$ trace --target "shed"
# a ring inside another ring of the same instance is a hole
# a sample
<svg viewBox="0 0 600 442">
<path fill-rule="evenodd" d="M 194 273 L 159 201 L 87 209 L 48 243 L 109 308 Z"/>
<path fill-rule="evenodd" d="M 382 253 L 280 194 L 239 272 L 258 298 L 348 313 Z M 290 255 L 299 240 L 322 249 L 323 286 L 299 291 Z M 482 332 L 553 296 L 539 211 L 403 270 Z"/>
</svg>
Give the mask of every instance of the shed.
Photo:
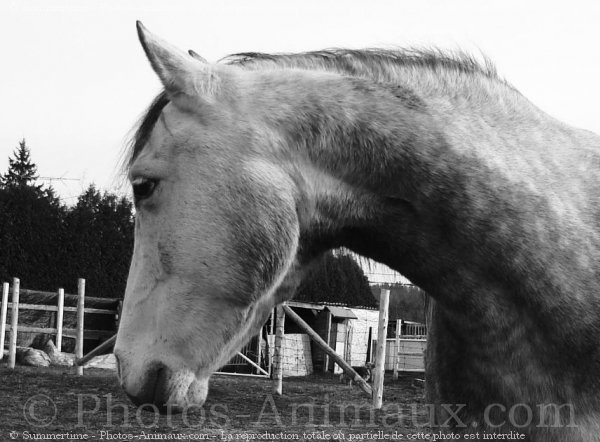
<svg viewBox="0 0 600 442">
<path fill-rule="evenodd" d="M 339 354 L 352 365 L 361 366 L 373 360 L 373 341 L 377 336 L 378 310 L 358 307 L 349 307 L 339 304 L 311 303 L 291 301 L 287 303 L 299 315 Z M 321 350 L 311 342 L 311 350 L 312 364 L 315 371 L 326 371 L 339 372 L 339 367 Z M 299 333 L 294 324 L 286 321 L 285 328 L 285 333 Z"/>
</svg>

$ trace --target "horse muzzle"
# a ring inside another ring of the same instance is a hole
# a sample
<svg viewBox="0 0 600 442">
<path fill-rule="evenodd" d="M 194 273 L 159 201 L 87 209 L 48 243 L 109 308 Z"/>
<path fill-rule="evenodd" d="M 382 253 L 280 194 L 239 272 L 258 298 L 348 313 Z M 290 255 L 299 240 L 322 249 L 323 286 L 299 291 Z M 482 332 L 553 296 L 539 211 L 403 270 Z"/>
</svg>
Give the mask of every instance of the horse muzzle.
<svg viewBox="0 0 600 442">
<path fill-rule="evenodd" d="M 208 390 L 208 380 L 198 380 L 192 372 L 188 370 L 174 371 L 161 361 L 150 362 L 138 367 L 128 363 L 124 356 L 115 350 L 115 356 L 117 360 L 118 374 L 120 384 L 131 401 L 137 406 L 148 411 L 157 411 L 162 414 L 177 413 L 183 412 L 186 408 L 203 406 Z"/>
</svg>

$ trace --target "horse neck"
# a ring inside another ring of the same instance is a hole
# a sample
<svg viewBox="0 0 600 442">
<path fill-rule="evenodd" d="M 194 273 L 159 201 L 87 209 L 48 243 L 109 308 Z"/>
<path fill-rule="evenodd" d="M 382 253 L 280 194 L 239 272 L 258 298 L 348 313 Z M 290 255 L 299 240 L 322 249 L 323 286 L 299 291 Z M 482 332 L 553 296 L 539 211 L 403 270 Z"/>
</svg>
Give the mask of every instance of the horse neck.
<svg viewBox="0 0 600 442">
<path fill-rule="evenodd" d="M 299 78 L 290 79 L 304 92 L 301 98 L 294 94 L 285 96 L 285 91 L 275 91 L 276 99 L 289 105 L 284 111 L 274 112 L 269 108 L 270 116 L 285 135 L 289 150 L 283 158 L 290 159 L 290 171 L 301 186 L 301 213 L 305 214 L 303 227 L 307 236 L 319 235 L 318 240 L 329 246 L 345 245 L 400 270 L 415 282 L 431 280 L 443 273 L 447 265 L 440 261 L 433 265 L 425 261 L 436 260 L 432 251 L 444 249 L 443 260 L 454 266 L 459 262 L 455 245 L 467 247 L 480 243 L 481 236 L 489 234 L 489 222 L 506 222 L 506 216 L 490 217 L 489 206 L 514 196 L 500 188 L 500 172 L 491 169 L 483 160 L 492 146 L 481 149 L 476 144 L 488 144 L 493 135 L 476 126 L 481 122 L 473 115 L 497 112 L 493 105 L 488 105 L 492 110 L 482 109 L 481 105 L 495 88 L 487 87 L 488 78 L 477 84 L 478 90 L 470 92 L 471 101 L 459 98 L 468 94 L 456 93 L 453 98 L 447 90 L 454 85 L 449 80 L 434 86 L 430 77 L 403 85 L 381 85 L 362 79 L 331 76 L 302 84 Z M 474 229 L 485 223 L 475 236 L 466 236 L 461 232 Z M 416 258 L 402 252 L 408 247 L 420 257 Z M 380 241 L 396 247 L 380 247 Z"/>
<path fill-rule="evenodd" d="M 313 82 L 303 85 L 304 96 L 291 108 L 283 125 L 288 136 L 297 182 L 301 184 L 303 222 L 301 245 L 308 258 L 325 248 L 344 246 L 398 270 L 431 294 L 442 308 L 436 315 L 440 352 L 452 353 L 450 369 L 481 380 L 489 379 L 489 372 L 520 369 L 522 374 L 513 379 L 514 392 L 524 387 L 526 374 L 539 371 L 539 382 L 547 382 L 549 370 L 560 376 L 563 369 L 591 349 L 584 334 L 600 328 L 598 314 L 600 307 L 590 291 L 599 289 L 594 272 L 577 255 L 591 246 L 583 243 L 580 226 L 572 223 L 572 215 L 557 217 L 552 198 L 544 193 L 545 181 L 553 172 L 529 165 L 553 154 L 541 149 L 521 149 L 534 141 L 541 147 L 564 142 L 573 136 L 567 129 L 544 115 L 509 87 L 485 78 L 474 82 L 469 93 L 451 93 L 447 82 L 420 94 L 420 85 L 392 88 L 357 79 L 324 78 L 316 88 Z M 598 349 L 583 364 L 599 365 Z M 506 385 L 495 386 L 494 391 L 512 392 Z M 468 80 L 462 79 L 458 86 L 468 90 Z M 444 348 L 448 340 L 443 334 L 449 334 L 455 342 Z M 533 390 L 546 391 L 543 386 L 531 384 Z M 586 319 L 582 325 L 575 322 L 583 313 Z M 486 363 L 473 364 L 472 357 Z"/>
</svg>

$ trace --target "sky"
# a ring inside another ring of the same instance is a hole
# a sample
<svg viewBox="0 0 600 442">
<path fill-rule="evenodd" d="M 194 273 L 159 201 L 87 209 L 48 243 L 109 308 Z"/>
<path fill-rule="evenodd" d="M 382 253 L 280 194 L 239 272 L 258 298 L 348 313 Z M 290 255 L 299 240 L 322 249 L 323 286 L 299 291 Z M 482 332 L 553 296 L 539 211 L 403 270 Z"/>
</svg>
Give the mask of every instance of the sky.
<svg viewBox="0 0 600 442">
<path fill-rule="evenodd" d="M 137 40 L 135 21 L 139 19 L 152 31 L 183 49 L 193 49 L 209 61 L 215 61 L 231 53 L 247 51 L 289 52 L 338 47 L 346 48 L 425 46 L 466 50 L 475 54 L 486 54 L 496 65 L 500 73 L 534 103 L 550 114 L 570 124 L 600 133 L 600 118 L 597 109 L 600 102 L 600 1 L 559 1 L 393 0 L 344 1 L 313 0 L 291 1 L 278 0 L 178 1 L 137 0 L 131 1 L 1 0 L 0 5 L 0 56 L 4 58 L 0 72 L 0 173 L 8 168 L 8 159 L 22 138 L 26 139 L 41 177 L 72 179 L 50 181 L 65 203 L 72 204 L 83 189 L 92 183 L 105 190 L 122 193 L 127 191 L 118 167 L 125 143 L 135 122 L 160 88 Z"/>
<path fill-rule="evenodd" d="M 66 203 L 74 202 L 78 194 L 92 182 L 102 189 L 126 192 L 118 165 L 123 148 L 132 127 L 160 87 L 144 56 L 136 36 L 135 21 L 139 18 L 152 31 L 184 49 L 192 48 L 212 62 L 228 54 L 243 51 L 288 52 L 335 47 L 361 48 L 368 47 L 434 46 L 452 49 L 461 48 L 476 54 L 484 53 L 495 62 L 501 74 L 534 103 L 552 115 L 568 123 L 600 133 L 600 120 L 597 109 L 600 98 L 600 2 L 588 1 L 412 1 L 245 0 L 213 1 L 125 1 L 3 0 L 0 4 L 0 54 L 4 58 L 0 72 L 0 173 L 6 171 L 9 157 L 22 138 L 26 139 L 42 177 L 74 179 L 78 181 L 53 181 L 54 186 Z"/>
</svg>

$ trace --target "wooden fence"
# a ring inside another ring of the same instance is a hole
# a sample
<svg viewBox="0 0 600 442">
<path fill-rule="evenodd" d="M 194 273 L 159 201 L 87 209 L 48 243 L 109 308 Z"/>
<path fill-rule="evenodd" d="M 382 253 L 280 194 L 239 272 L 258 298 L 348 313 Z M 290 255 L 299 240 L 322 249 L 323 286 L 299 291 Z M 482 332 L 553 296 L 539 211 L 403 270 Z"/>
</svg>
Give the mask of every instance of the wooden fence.
<svg viewBox="0 0 600 442">
<path fill-rule="evenodd" d="M 109 338 L 115 334 L 115 330 L 85 330 L 84 325 L 84 314 L 96 314 L 120 316 L 120 305 L 115 309 L 85 308 L 85 279 L 78 279 L 77 307 L 65 306 L 65 294 L 63 289 L 58 289 L 56 296 L 56 305 L 50 305 L 26 303 L 19 303 L 21 293 L 48 295 L 54 295 L 53 293 L 24 290 L 20 290 L 20 282 L 19 278 L 13 278 L 12 295 L 9 303 L 9 296 L 10 288 L 9 283 L 3 283 L 2 290 L 2 301 L 0 312 L 0 360 L 4 357 L 5 332 L 9 332 L 9 359 L 8 364 L 9 368 L 15 369 L 16 359 L 17 334 L 21 332 L 51 334 L 55 336 L 57 349 L 61 352 L 63 337 L 76 339 L 75 352 L 75 358 L 83 358 L 84 339 L 94 339 Z M 38 327 L 19 324 L 19 310 L 35 310 L 55 313 L 55 327 Z M 74 312 L 77 316 L 76 328 L 63 328 L 64 312 Z M 10 307 L 11 314 L 11 323 L 7 325 L 7 313 Z M 83 367 L 77 366 L 78 374 L 83 374 Z"/>
<path fill-rule="evenodd" d="M 386 363 L 386 369 L 389 365 L 393 371 L 393 378 L 398 380 L 398 372 L 425 372 L 425 363 L 424 359 L 427 343 L 427 326 L 423 324 L 405 321 L 397 319 L 395 339 L 387 339 L 388 355 L 392 355 Z"/>
</svg>

